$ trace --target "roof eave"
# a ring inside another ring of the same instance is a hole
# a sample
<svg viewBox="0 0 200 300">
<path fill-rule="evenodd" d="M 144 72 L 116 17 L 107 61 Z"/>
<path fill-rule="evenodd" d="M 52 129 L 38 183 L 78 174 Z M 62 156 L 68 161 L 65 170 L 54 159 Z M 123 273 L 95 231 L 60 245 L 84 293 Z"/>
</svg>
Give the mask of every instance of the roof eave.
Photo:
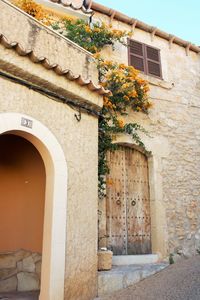
<svg viewBox="0 0 200 300">
<path fill-rule="evenodd" d="M 131 25 L 135 24 L 135 27 L 142 30 L 151 33 L 154 29 L 154 35 L 155 35 L 161 38 L 165 39 L 170 42 L 173 36 L 173 43 L 174 43 L 189 50 L 191 50 L 197 53 L 200 53 L 200 47 L 197 46 L 190 42 L 184 40 L 180 38 L 165 32 L 157 28 L 151 26 L 147 24 L 136 19 L 130 17 L 116 10 L 113 18 L 117 20 L 125 23 Z M 113 9 L 111 9 L 105 6 L 98 3 L 91 1 L 93 2 L 90 1 L 90 5 L 92 10 L 99 12 L 111 17 L 111 14 L 113 14 Z M 89 1 L 86 1 L 87 6 L 89 2 Z"/>
</svg>

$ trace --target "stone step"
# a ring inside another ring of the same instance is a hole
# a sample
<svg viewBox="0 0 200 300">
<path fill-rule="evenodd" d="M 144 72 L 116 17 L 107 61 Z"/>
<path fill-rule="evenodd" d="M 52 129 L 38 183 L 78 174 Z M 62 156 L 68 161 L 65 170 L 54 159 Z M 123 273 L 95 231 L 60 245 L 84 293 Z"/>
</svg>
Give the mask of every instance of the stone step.
<svg viewBox="0 0 200 300">
<path fill-rule="evenodd" d="M 16 292 L 4 293 L 0 293 L 0 300 L 38 300 L 39 298 L 39 291 L 37 292 Z"/>
<path fill-rule="evenodd" d="M 113 256 L 112 259 L 112 265 L 118 266 L 121 265 L 125 265 L 142 264 L 155 263 L 159 261 L 159 257 L 158 254 L 146 254 L 144 255 L 123 255 Z"/>
<path fill-rule="evenodd" d="M 143 279 L 160 271 L 167 267 L 170 264 L 166 263 L 155 263 L 151 264 L 139 264 L 127 265 L 113 266 L 111 270 L 109 271 L 104 271 L 98 272 L 98 297 L 100 297 L 113 292 L 126 288 L 138 282 Z M 96 298 L 99 299 L 101 298 Z"/>
</svg>

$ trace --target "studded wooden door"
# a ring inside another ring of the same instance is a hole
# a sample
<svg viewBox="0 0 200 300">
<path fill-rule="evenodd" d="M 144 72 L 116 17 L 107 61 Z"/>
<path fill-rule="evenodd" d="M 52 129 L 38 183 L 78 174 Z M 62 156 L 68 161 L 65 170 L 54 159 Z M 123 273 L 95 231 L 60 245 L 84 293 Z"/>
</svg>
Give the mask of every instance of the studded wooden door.
<svg viewBox="0 0 200 300">
<path fill-rule="evenodd" d="M 149 195 L 148 172 L 148 164 L 146 156 L 134 149 L 120 146 L 118 150 L 108 153 L 108 161 L 110 172 L 107 182 L 107 225 L 108 247 L 112 250 L 115 255 L 138 254 L 144 254 L 151 253 L 150 219 L 150 206 Z"/>
</svg>

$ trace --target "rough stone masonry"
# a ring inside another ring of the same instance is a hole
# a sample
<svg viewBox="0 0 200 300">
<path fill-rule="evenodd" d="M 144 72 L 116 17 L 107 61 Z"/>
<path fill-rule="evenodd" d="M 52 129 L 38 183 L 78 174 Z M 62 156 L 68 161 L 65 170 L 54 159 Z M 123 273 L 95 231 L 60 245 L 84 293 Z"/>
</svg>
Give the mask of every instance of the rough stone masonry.
<svg viewBox="0 0 200 300">
<path fill-rule="evenodd" d="M 41 265 L 42 260 L 42 256 L 38 253 L 28 251 L 21 249 L 15 252 L 4 253 L 0 253 L 0 292 L 23 291 L 35 291 L 40 289 Z"/>
</svg>

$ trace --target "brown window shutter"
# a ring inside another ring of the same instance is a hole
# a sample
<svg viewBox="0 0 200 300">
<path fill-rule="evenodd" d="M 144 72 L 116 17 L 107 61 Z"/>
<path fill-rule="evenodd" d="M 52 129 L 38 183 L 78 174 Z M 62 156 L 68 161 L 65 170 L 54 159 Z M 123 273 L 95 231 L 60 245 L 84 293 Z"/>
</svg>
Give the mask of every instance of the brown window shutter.
<svg viewBox="0 0 200 300">
<path fill-rule="evenodd" d="M 148 75 L 152 75 L 157 77 L 162 78 L 161 64 L 160 55 L 160 50 L 146 45 L 145 50 L 146 54 L 147 72 Z"/>
<path fill-rule="evenodd" d="M 144 72 L 146 71 L 145 62 L 145 53 L 144 44 L 131 40 L 129 40 L 129 65 L 133 66 L 135 68 L 140 71 Z"/>
</svg>

